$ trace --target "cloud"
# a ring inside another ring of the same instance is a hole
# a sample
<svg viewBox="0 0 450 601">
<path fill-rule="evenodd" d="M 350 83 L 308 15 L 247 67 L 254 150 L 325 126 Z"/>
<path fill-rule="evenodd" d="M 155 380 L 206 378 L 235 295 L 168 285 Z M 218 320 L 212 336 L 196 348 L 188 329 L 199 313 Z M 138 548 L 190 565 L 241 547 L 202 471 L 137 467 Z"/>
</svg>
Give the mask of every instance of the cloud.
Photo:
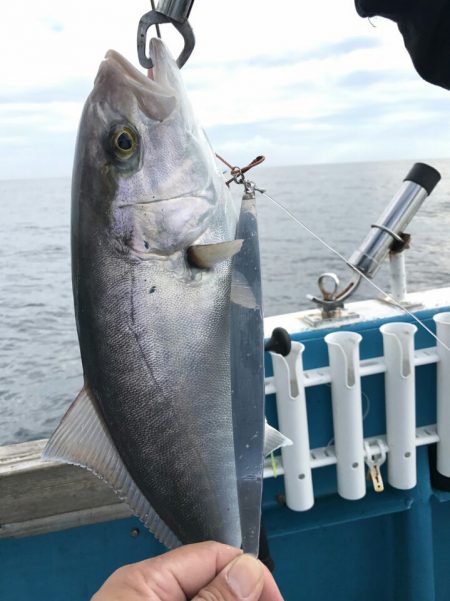
<svg viewBox="0 0 450 601">
<path fill-rule="evenodd" d="M 328 44 L 323 44 L 303 55 L 303 58 L 307 60 L 316 59 L 322 59 L 332 57 L 344 56 L 348 54 L 359 50 L 377 48 L 381 46 L 381 40 L 376 38 L 363 36 L 355 36 L 332 43 Z"/>
<path fill-rule="evenodd" d="M 82 103 L 61 102 L 49 103 L 22 103 L 0 104 L 0 175 L 3 179 L 18 178 L 53 177 L 68 176 L 71 172 L 73 154 L 78 123 L 82 107 Z"/>
<path fill-rule="evenodd" d="M 344 56 L 358 50 L 376 48 L 380 46 L 380 41 L 374 38 L 364 37 L 355 37 L 333 43 L 322 43 L 313 49 L 305 51 L 298 50 L 286 52 L 281 51 L 277 48 L 272 49 L 270 53 L 261 54 L 248 57 L 243 56 L 231 61 L 223 61 L 220 65 L 221 70 L 231 71 L 237 69 L 244 69 L 256 67 L 269 68 L 277 68 L 295 65 L 301 62 L 313 60 L 321 60 L 326 58 Z M 217 68 L 217 64 L 209 60 L 209 61 L 197 63 L 195 68 L 202 69 Z"/>
<path fill-rule="evenodd" d="M 210 126 L 208 133 L 214 145 L 220 153 L 225 154 L 225 148 L 230 151 L 229 161 L 236 164 L 244 164 L 258 154 L 265 154 L 269 165 L 325 163 L 332 162 L 352 162 L 356 160 L 423 159 L 448 156 L 450 152 L 450 125 L 447 118 L 450 99 L 436 99 L 424 108 L 418 100 L 405 98 L 401 104 L 394 100 L 382 103 L 363 99 L 337 109 L 331 104 L 327 106 L 329 110 L 315 116 L 296 117 L 293 113 L 283 118 Z"/>
<path fill-rule="evenodd" d="M 382 71 L 354 71 L 342 77 L 339 82 L 339 85 L 346 87 L 350 86 L 357 88 L 371 86 L 378 83 L 383 83 L 395 76 L 388 75 Z M 401 77 L 404 74 L 400 74 Z"/>
<path fill-rule="evenodd" d="M 0 136 L 0 146 L 3 150 L 0 154 L 2 179 L 21 179 L 48 178 L 66 176 L 70 175 L 72 168 L 73 157 L 75 142 L 75 132 L 60 133 L 54 132 L 48 132 L 44 135 L 40 134 L 32 137 L 20 135 L 16 135 L 12 138 Z"/>
<path fill-rule="evenodd" d="M 12 104 L 10 103 L 23 104 L 28 103 L 30 104 L 56 102 L 83 102 L 92 88 L 93 82 L 85 78 L 78 78 L 62 82 L 57 85 L 35 86 L 28 88 L 9 90 L 3 88 L 0 92 L 0 104 Z"/>
<path fill-rule="evenodd" d="M 216 1 L 194 6 L 191 20 L 197 39 L 196 48 L 183 73 L 195 111 L 217 148 L 230 154 L 230 160 L 243 163 L 259 153 L 267 153 L 269 163 L 281 164 L 450 155 L 450 136 L 446 125 L 450 99 L 447 92 L 425 83 L 416 75 L 395 24 L 380 18 L 375 29 L 357 16 L 352 2 L 288 3 L 281 15 L 268 0 L 228 0 L 226 9 L 218 13 Z M 5 32 L 0 39 L 0 52 L 5 59 L 0 65 L 2 88 L 0 92 L 0 177 L 12 177 L 69 174 L 78 121 L 84 99 L 91 89 L 99 64 L 108 48 L 113 47 L 136 63 L 136 28 L 139 17 L 149 10 L 148 1 L 133 9 L 120 2 L 79 0 L 76 10 L 58 0 L 42 0 L 26 7 L 16 3 L 6 3 L 2 13 Z M 176 55 L 182 46 L 179 35 L 169 27 L 162 31 L 168 45 Z M 21 37 L 16 35 L 18 22 L 21 26 Z"/>
<path fill-rule="evenodd" d="M 67 131 L 72 132 L 76 131 L 83 104 L 74 102 L 52 102 L 50 103 L 22 103 L 0 104 L 0 131 L 4 133 L 26 135 L 31 138 L 35 135 L 39 135 L 51 131 Z"/>
<path fill-rule="evenodd" d="M 62 21 L 60 20 L 54 19 L 50 16 L 46 16 L 41 19 L 43 24 L 47 26 L 49 30 L 55 33 L 60 33 L 64 31 L 65 27 Z"/>
</svg>

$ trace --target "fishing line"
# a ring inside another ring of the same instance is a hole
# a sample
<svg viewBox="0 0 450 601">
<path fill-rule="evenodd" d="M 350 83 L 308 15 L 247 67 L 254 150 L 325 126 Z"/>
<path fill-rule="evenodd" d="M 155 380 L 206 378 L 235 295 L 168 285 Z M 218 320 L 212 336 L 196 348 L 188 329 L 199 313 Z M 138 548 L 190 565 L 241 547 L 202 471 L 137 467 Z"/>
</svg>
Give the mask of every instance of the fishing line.
<svg viewBox="0 0 450 601">
<path fill-rule="evenodd" d="M 346 258 L 338 251 L 329 245 L 326 241 L 313 231 L 297 217 L 284 205 L 280 202 L 276 200 L 265 191 L 255 187 L 255 190 L 267 198 L 282 210 L 290 217 L 301 227 L 306 231 L 333 254 L 339 258 L 350 268 L 359 275 L 366 281 L 376 290 L 383 295 L 394 305 L 400 309 L 410 317 L 448 351 L 450 351 L 450 348 L 419 318 L 402 305 L 375 283 L 356 267 L 348 262 Z"/>
</svg>

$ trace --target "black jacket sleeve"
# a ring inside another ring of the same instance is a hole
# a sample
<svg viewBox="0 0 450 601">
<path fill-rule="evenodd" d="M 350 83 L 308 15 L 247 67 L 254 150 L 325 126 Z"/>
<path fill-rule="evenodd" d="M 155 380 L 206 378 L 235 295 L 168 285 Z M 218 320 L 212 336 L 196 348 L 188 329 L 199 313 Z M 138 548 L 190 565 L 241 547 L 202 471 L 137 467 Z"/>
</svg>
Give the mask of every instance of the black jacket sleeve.
<svg viewBox="0 0 450 601">
<path fill-rule="evenodd" d="M 420 76 L 428 82 L 450 89 L 450 0 L 355 0 L 356 10 L 360 16 L 365 17 L 382 16 L 395 21 L 404 39 L 405 45 Z"/>
</svg>

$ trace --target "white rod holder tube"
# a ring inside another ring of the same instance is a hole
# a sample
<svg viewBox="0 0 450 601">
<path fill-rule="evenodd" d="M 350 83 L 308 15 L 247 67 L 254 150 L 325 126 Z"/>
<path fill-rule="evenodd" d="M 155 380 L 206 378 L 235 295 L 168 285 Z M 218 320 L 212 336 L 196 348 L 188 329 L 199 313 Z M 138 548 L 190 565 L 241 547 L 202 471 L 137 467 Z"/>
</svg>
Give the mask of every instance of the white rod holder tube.
<svg viewBox="0 0 450 601">
<path fill-rule="evenodd" d="M 450 351 L 445 348 L 442 343 L 438 341 L 437 348 L 439 360 L 437 364 L 437 431 L 439 438 L 437 445 L 437 471 L 446 477 L 450 477 Z M 444 312 L 436 315 L 433 318 L 436 323 L 436 332 L 437 336 L 446 346 L 450 348 L 450 312 Z"/>
<path fill-rule="evenodd" d="M 393 487 L 404 490 L 413 488 L 417 482 L 416 453 L 416 433 L 414 345 L 414 335 L 417 330 L 415 325 L 397 322 L 381 325 L 380 330 L 383 336 L 384 355 L 386 364 L 385 383 L 386 415 L 387 442 L 389 447 L 388 468 L 388 481 Z"/>
<path fill-rule="evenodd" d="M 389 256 L 390 262 L 390 280 L 391 296 L 398 302 L 402 302 L 406 300 L 407 292 L 407 281 L 406 268 L 405 251 L 398 253 L 390 252 Z"/>
<path fill-rule="evenodd" d="M 359 334 L 351 332 L 335 332 L 325 336 L 329 355 L 331 378 L 333 419 L 334 429 L 335 449 L 337 461 L 337 485 L 339 495 L 346 499 L 355 500 L 362 498 L 366 492 L 364 453 L 360 368 L 359 363 L 359 344 L 362 338 Z"/>
<path fill-rule="evenodd" d="M 311 460 L 303 369 L 302 354 L 305 347 L 300 343 L 293 341 L 291 351 L 287 357 L 275 353 L 271 353 L 273 363 L 274 377 L 276 388 L 277 410 L 280 431 L 291 440 L 293 445 L 281 448 L 283 462 L 286 500 L 287 507 L 295 511 L 306 511 L 314 505 L 314 498 L 311 469 Z"/>
</svg>

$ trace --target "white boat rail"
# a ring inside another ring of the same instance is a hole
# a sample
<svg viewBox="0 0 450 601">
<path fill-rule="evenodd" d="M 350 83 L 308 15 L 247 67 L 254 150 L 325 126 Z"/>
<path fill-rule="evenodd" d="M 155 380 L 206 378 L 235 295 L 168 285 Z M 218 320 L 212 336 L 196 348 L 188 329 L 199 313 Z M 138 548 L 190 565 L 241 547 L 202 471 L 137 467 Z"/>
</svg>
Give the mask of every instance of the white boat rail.
<svg viewBox="0 0 450 601">
<path fill-rule="evenodd" d="M 303 371 L 302 362 L 303 345 L 293 341 L 291 353 L 286 357 L 271 352 L 275 376 L 266 379 L 266 394 L 276 394 L 277 410 L 281 431 L 293 441 L 292 446 L 283 448 L 281 457 L 266 461 L 264 476 L 268 478 L 278 474 L 284 474 L 287 506 L 296 511 L 308 510 L 315 504 L 311 470 L 337 464 L 338 493 L 344 498 L 356 500 L 366 495 L 365 464 L 369 467 L 375 489 L 381 491 L 383 486 L 379 469 L 387 455 L 389 484 L 395 488 L 406 490 L 415 487 L 417 479 L 416 447 L 437 443 L 437 469 L 443 476 L 450 477 L 450 397 L 450 353 L 444 346 L 450 343 L 450 313 L 439 313 L 434 316 L 438 337 L 444 344 L 438 343 L 436 347 L 414 350 L 414 335 L 417 327 L 404 322 L 391 322 L 380 327 L 384 344 L 384 356 L 359 361 L 360 335 L 353 332 L 338 331 L 324 337 L 328 347 L 330 366 Z M 305 389 L 330 383 L 333 411 L 334 444 L 319 448 L 309 448 L 307 407 Z M 363 438 L 361 378 L 385 373 L 386 433 L 375 437 Z M 416 428 L 415 403 L 415 367 L 437 363 L 437 423 Z"/>
</svg>

